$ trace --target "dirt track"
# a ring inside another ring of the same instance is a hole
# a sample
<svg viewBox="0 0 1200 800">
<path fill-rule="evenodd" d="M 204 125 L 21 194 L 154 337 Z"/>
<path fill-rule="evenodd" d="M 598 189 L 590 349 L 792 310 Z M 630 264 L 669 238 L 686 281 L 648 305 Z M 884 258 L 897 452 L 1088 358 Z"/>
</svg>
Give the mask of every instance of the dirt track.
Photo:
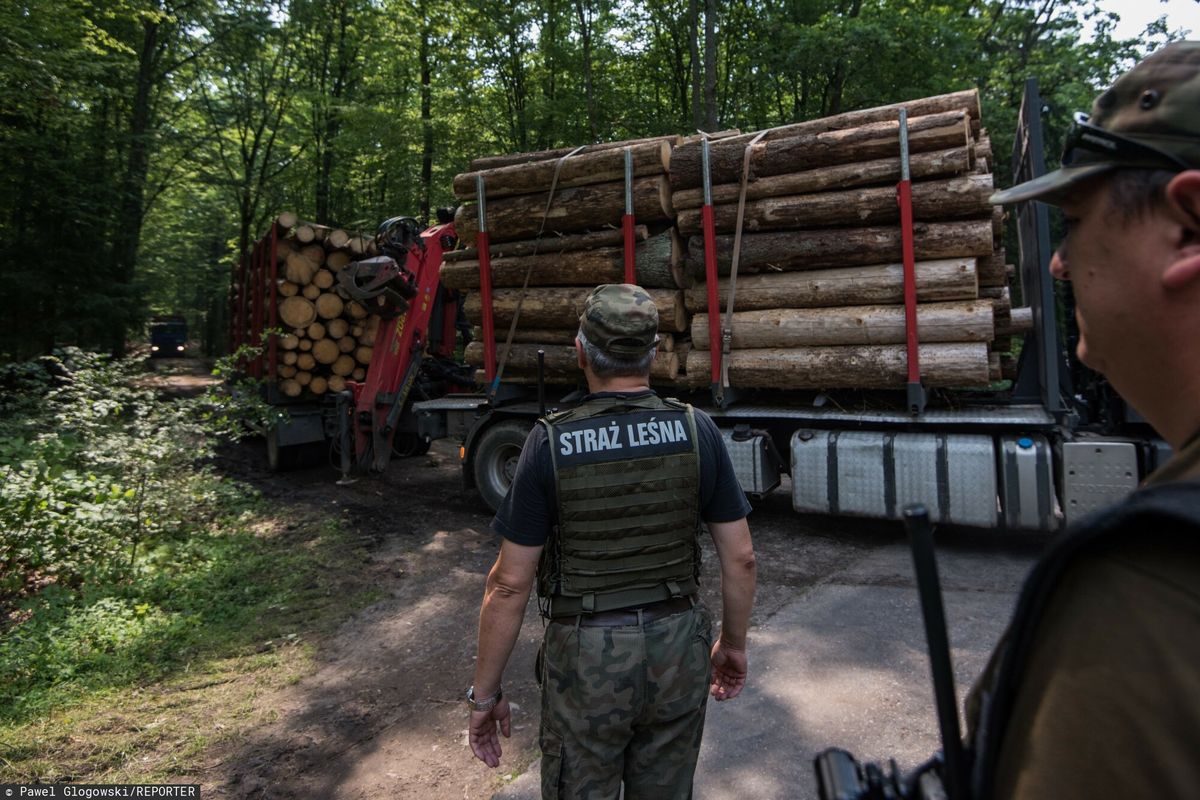
<svg viewBox="0 0 1200 800">
<path fill-rule="evenodd" d="M 299 506 L 290 514 L 305 514 L 305 508 L 338 509 L 349 531 L 374 543 L 360 573 L 345 580 L 378 588 L 386 597 L 348 620 L 335 635 L 319 645 L 317 672 L 293 686 L 256 701 L 277 711 L 277 720 L 210 758 L 204 793 L 210 797 L 468 798 L 488 797 L 536 756 L 537 692 L 531 669 L 541 626 L 533 603 L 505 678 L 505 690 L 515 704 L 515 730 L 499 770 L 493 771 L 474 761 L 465 745 L 465 714 L 461 698 L 472 677 L 477 616 L 485 575 L 495 556 L 497 543 L 487 529 L 491 515 L 475 494 L 463 491 L 455 444 L 439 441 L 427 455 L 393 463 L 386 475 L 363 478 L 349 487 L 335 485 L 336 474 L 327 467 L 275 476 L 266 471 L 265 456 L 253 444 L 244 445 L 227 465 L 257 486 L 274 502 Z M 801 590 L 897 535 L 893 526 L 802 521 L 791 512 L 785 492 L 757 503 L 752 525 L 761 567 L 755 619 L 764 619 Z M 714 556 L 706 542 L 705 591 L 710 606 L 718 608 Z"/>
</svg>

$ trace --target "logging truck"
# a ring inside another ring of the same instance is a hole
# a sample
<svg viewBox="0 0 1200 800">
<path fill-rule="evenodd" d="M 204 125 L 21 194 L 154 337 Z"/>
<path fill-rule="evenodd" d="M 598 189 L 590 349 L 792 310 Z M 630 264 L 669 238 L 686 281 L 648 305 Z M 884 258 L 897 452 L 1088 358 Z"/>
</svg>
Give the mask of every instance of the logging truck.
<svg viewBox="0 0 1200 800">
<path fill-rule="evenodd" d="M 268 379 L 272 400 L 289 404 L 290 418 L 267 438 L 272 465 L 285 466 L 309 451 L 335 453 L 344 478 L 356 467 L 382 470 L 392 455 L 420 454 L 439 437 L 459 441 L 464 482 L 494 510 L 506 494 L 526 436 L 538 417 L 581 398 L 573 341 L 582 299 L 598 283 L 633 281 L 646 287 L 659 307 L 660 343 L 650 374 L 653 388 L 707 410 L 721 428 L 744 491 L 760 498 L 788 482 L 796 512 L 897 519 L 907 504 L 921 501 L 941 523 L 1010 530 L 1051 531 L 1128 493 L 1170 454 L 1165 445 L 1108 387 L 1074 360 L 1070 312 L 1062 330 L 1055 320 L 1059 298 L 1045 268 L 1051 253 L 1046 207 L 1031 203 L 1016 209 L 1019 264 L 1008 266 L 1001 240 L 1003 217 L 990 205 L 992 156 L 975 92 L 960 92 L 742 135 L 667 137 L 477 160 L 453 182 L 460 208 L 423 232 L 411 221 L 390 221 L 352 257 L 329 264 L 343 237 L 281 218 L 242 267 L 231 298 L 242 339 L 266 345 L 255 372 Z M 1037 84 L 1028 83 L 1014 151 L 1014 178 L 1024 181 L 1044 172 Z M 453 361 L 456 333 L 469 331 L 463 366 Z"/>
</svg>

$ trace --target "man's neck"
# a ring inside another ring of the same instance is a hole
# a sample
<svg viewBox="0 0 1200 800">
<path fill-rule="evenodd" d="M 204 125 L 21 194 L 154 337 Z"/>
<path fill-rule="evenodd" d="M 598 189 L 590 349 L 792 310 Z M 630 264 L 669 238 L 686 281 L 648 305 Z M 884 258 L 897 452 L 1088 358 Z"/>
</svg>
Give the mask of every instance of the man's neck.
<svg viewBox="0 0 1200 800">
<path fill-rule="evenodd" d="M 603 379 L 595 377 L 589 369 L 586 374 L 589 392 L 593 394 L 603 392 L 626 393 L 633 393 L 649 391 L 649 383 L 646 376 L 621 376 Z"/>
</svg>

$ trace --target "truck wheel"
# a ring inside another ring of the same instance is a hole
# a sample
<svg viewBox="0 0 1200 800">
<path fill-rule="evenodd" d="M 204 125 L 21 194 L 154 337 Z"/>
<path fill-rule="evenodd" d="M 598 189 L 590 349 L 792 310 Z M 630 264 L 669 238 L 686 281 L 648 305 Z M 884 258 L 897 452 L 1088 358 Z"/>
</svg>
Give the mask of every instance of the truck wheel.
<svg viewBox="0 0 1200 800">
<path fill-rule="evenodd" d="M 498 509 L 511 485 L 524 442 L 529 432 L 529 425 L 520 421 L 510 420 L 493 425 L 482 434 L 476 446 L 473 461 L 473 472 L 476 486 L 485 504 L 493 511 Z"/>
</svg>

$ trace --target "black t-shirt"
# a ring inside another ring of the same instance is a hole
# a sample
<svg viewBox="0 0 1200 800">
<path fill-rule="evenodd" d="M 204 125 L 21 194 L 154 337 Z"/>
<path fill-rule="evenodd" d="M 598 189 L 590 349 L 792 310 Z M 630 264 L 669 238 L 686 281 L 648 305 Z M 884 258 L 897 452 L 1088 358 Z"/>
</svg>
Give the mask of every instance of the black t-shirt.
<svg viewBox="0 0 1200 800">
<path fill-rule="evenodd" d="M 491 523 L 491 530 L 518 545 L 543 546 L 556 523 L 557 497 L 552 458 L 545 426 L 536 423 L 525 442 L 511 488 Z M 716 425 L 706 413 L 696 409 L 694 415 L 699 439 L 701 519 L 706 522 L 731 522 L 747 516 L 751 510 L 734 472 L 727 450 Z M 629 394 L 607 392 L 588 395 L 586 399 L 601 397 L 644 397 L 652 392 Z"/>
</svg>

